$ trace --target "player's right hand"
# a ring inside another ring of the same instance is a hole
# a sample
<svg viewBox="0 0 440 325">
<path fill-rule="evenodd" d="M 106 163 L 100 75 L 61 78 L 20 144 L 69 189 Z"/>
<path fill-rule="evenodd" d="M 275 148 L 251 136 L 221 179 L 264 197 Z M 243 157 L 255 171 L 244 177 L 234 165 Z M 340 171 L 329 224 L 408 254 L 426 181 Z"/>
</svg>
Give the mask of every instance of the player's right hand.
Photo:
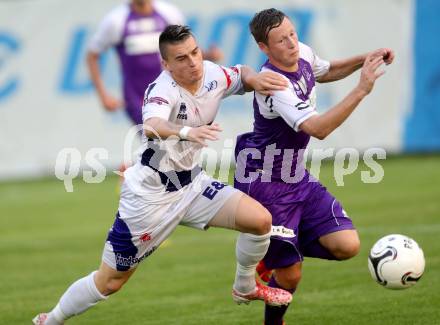
<svg viewBox="0 0 440 325">
<path fill-rule="evenodd" d="M 381 65 L 385 63 L 383 57 L 372 54 L 367 56 L 362 69 L 361 72 L 360 80 L 358 85 L 358 89 L 362 91 L 364 95 L 368 95 L 372 90 L 374 86 L 375 81 L 386 72 L 383 70 L 378 70 Z"/>
<path fill-rule="evenodd" d="M 390 48 L 380 48 L 376 50 L 369 53 L 374 56 L 382 56 L 386 65 L 387 65 L 391 64 L 394 60 L 395 56 L 394 51 Z"/>
<path fill-rule="evenodd" d="M 214 123 L 211 125 L 205 125 L 195 128 L 193 128 L 188 132 L 187 139 L 191 141 L 196 142 L 206 147 L 207 145 L 206 140 L 210 140 L 214 141 L 219 139 L 218 136 L 218 132 L 221 132 L 222 130 L 218 124 Z"/>
<path fill-rule="evenodd" d="M 106 111 L 113 112 L 123 107 L 123 102 L 120 100 L 110 95 L 105 94 L 107 95 L 102 96 L 101 100 L 102 104 Z"/>
</svg>

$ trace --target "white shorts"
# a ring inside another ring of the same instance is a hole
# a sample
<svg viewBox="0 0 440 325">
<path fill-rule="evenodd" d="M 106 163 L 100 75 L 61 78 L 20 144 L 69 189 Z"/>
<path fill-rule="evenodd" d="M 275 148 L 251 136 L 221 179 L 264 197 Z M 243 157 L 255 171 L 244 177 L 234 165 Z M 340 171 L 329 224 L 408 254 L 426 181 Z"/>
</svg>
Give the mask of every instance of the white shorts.
<svg viewBox="0 0 440 325">
<path fill-rule="evenodd" d="M 207 229 L 208 224 L 211 220 L 230 197 L 239 191 L 232 187 L 212 178 L 202 171 L 190 184 L 175 192 L 163 192 L 164 199 L 169 196 L 169 200 L 161 200 L 160 204 L 154 203 L 146 197 L 136 195 L 125 182 L 122 186 L 118 212 L 114 223 L 108 234 L 103 253 L 102 259 L 108 265 L 118 271 L 125 271 L 137 266 L 141 261 L 153 253 L 159 246 L 174 230 L 179 224 L 203 230 Z"/>
</svg>

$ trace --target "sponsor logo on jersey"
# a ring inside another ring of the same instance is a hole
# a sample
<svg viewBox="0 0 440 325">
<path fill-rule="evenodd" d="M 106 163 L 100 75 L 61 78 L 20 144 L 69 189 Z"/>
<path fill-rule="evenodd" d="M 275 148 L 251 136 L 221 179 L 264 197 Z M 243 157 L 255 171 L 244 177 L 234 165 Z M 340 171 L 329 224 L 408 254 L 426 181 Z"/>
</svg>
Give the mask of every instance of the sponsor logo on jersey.
<svg viewBox="0 0 440 325">
<path fill-rule="evenodd" d="M 304 75 L 308 82 L 309 80 L 310 82 L 312 75 L 308 69 L 306 68 L 308 67 L 303 67 L 302 70 L 303 77 Z"/>
<path fill-rule="evenodd" d="M 286 238 L 292 238 L 296 237 L 296 236 L 293 230 L 285 227 L 283 226 L 272 226 L 271 236 L 278 236 Z"/>
<path fill-rule="evenodd" d="M 177 119 L 186 120 L 187 120 L 188 116 L 187 118 L 187 113 L 186 109 L 187 111 L 186 105 L 183 101 L 180 106 L 178 116 L 177 114 Z"/>
<path fill-rule="evenodd" d="M 155 251 L 157 247 L 153 245 L 153 247 L 140 257 L 131 256 L 125 257 L 123 256 L 119 253 L 115 254 L 116 265 L 130 267 L 141 262 L 144 259 L 149 256 Z"/>
<path fill-rule="evenodd" d="M 127 25 L 127 29 L 132 33 L 135 33 L 150 32 L 154 31 L 156 27 L 156 23 L 154 19 L 152 18 L 143 18 L 141 19 L 133 20 L 129 21 Z"/>
<path fill-rule="evenodd" d="M 214 80 L 208 83 L 208 84 L 204 86 L 207 90 L 208 92 L 213 90 L 217 88 L 218 84 L 216 80 Z"/>
</svg>

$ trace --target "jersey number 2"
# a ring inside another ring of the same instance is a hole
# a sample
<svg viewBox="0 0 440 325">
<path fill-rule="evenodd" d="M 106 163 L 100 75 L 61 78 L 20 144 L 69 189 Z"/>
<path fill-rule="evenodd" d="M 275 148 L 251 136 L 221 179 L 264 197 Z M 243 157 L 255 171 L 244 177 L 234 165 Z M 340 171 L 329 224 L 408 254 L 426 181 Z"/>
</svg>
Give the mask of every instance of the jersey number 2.
<svg viewBox="0 0 440 325">
<path fill-rule="evenodd" d="M 269 106 L 270 110 L 270 112 L 273 112 L 273 99 L 269 94 L 265 99 L 265 103 Z"/>
</svg>

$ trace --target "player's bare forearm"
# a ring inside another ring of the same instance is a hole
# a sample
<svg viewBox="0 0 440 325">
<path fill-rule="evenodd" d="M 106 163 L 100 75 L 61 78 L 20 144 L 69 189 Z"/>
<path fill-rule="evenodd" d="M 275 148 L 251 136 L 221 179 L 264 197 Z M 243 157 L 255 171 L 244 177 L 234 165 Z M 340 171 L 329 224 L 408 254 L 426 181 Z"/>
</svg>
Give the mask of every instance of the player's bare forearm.
<svg viewBox="0 0 440 325">
<path fill-rule="evenodd" d="M 100 100 L 102 104 L 107 111 L 114 111 L 120 108 L 124 104 L 120 100 L 113 97 L 107 93 L 102 79 L 99 64 L 99 60 L 100 54 L 89 51 L 87 55 L 87 63 L 89 70 L 91 79 L 97 91 Z"/>
<path fill-rule="evenodd" d="M 288 83 L 286 79 L 279 74 L 271 71 L 267 71 L 259 73 L 257 73 L 251 68 L 247 66 L 241 66 L 241 73 L 242 81 L 244 88 L 246 92 L 252 91 L 254 90 L 264 95 L 272 95 L 274 91 L 283 90 L 287 87 Z"/>
<path fill-rule="evenodd" d="M 383 56 L 372 51 L 365 59 L 361 73 L 360 79 L 358 85 L 338 104 L 324 114 L 312 116 L 300 125 L 301 130 L 310 135 L 322 140 L 343 123 L 354 110 L 365 96 L 367 96 L 372 90 L 376 80 L 384 74 L 384 70 L 379 70 L 380 66 L 385 63 Z"/>
<path fill-rule="evenodd" d="M 241 68 L 241 77 L 244 88 L 245 91 L 248 92 L 255 90 L 254 89 L 253 83 L 257 74 L 253 69 L 248 66 L 242 65 Z"/>
<path fill-rule="evenodd" d="M 301 130 L 321 140 L 325 138 L 344 122 L 351 114 L 362 100 L 367 94 L 356 86 L 340 103 L 339 103 L 325 113 L 311 117 L 300 125 Z"/>
<path fill-rule="evenodd" d="M 176 136 L 181 139 L 190 141 L 198 143 L 203 146 L 207 146 L 206 140 L 210 140 L 213 141 L 218 140 L 218 133 L 222 131 L 222 130 L 218 124 L 214 123 L 210 125 L 204 125 L 197 127 L 192 128 L 187 126 L 183 127 L 158 117 L 154 117 L 147 119 L 144 123 L 144 131 L 146 136 L 150 138 L 157 138 L 166 139 L 171 136 Z"/>
<path fill-rule="evenodd" d="M 322 83 L 336 81 L 344 78 L 350 75 L 354 72 L 362 67 L 368 57 L 373 58 L 377 58 L 381 57 L 386 65 L 391 64 L 394 60 L 395 55 L 393 50 L 389 48 L 380 48 L 366 54 L 360 55 L 345 59 L 341 60 L 337 60 L 331 61 L 329 70 L 326 74 L 319 78 L 318 82 Z"/>
<path fill-rule="evenodd" d="M 171 136 L 179 136 L 179 132 L 182 127 L 178 125 L 158 117 L 153 117 L 148 119 L 144 123 L 144 131 L 145 135 L 149 138 L 156 138 L 161 137 L 159 138 L 165 139 Z"/>
<path fill-rule="evenodd" d="M 222 50 L 216 46 L 215 45 L 211 45 L 207 50 L 202 51 L 202 53 L 204 60 L 206 60 L 214 62 L 218 62 L 224 59 L 224 54 Z"/>
<path fill-rule="evenodd" d="M 335 81 L 342 79 L 350 75 L 354 72 L 361 68 L 365 60 L 367 55 L 364 54 L 345 59 L 336 60 L 330 61 L 330 67 L 328 72 L 317 80 L 318 82 L 323 83 Z"/>
<path fill-rule="evenodd" d="M 99 54 L 92 52 L 88 52 L 87 54 L 87 58 L 86 58 L 89 71 L 91 80 L 95 87 L 100 98 L 102 98 L 105 94 L 105 90 L 100 71 L 99 66 Z"/>
</svg>

